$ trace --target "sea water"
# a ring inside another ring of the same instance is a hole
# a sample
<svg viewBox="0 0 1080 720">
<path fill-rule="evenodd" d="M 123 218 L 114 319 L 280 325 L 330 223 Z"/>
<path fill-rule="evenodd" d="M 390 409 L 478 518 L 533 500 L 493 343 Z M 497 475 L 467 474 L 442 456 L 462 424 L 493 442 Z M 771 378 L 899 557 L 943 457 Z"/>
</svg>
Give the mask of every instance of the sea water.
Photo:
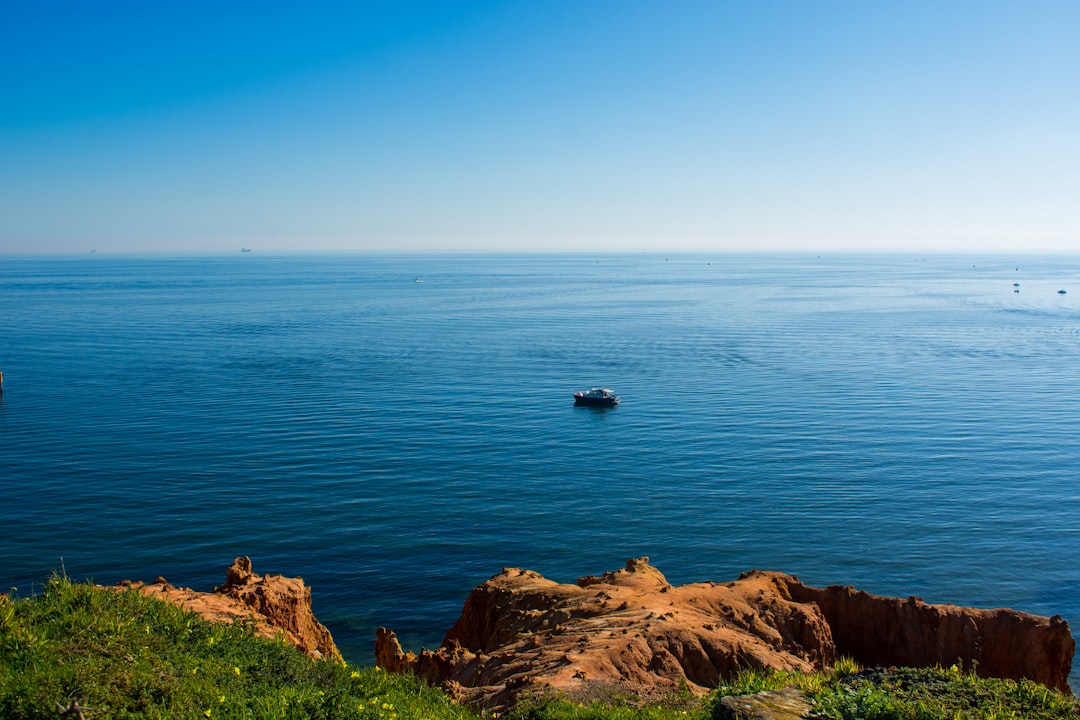
<svg viewBox="0 0 1080 720">
<path fill-rule="evenodd" d="M 163 576 L 175 584 L 210 590 L 236 555 L 251 555 L 256 571 L 302 576 L 313 589 L 315 611 L 352 662 L 371 663 L 375 628 L 391 626 L 411 650 L 438 645 L 471 588 L 507 566 L 532 568 L 560 582 L 621 567 L 629 557 L 645 555 L 674 583 L 729 579 L 754 568 L 792 572 L 811 585 L 850 584 L 875 593 L 1064 616 L 1077 631 L 1080 617 L 1080 257 L 841 255 L 377 255 L 272 257 L 252 253 L 230 257 L 0 257 L 0 358 L 5 389 L 0 404 L 0 589 L 31 593 L 55 571 L 103 583 Z M 617 409 L 574 408 L 571 393 L 599 385 L 611 386 L 623 399 Z"/>
</svg>

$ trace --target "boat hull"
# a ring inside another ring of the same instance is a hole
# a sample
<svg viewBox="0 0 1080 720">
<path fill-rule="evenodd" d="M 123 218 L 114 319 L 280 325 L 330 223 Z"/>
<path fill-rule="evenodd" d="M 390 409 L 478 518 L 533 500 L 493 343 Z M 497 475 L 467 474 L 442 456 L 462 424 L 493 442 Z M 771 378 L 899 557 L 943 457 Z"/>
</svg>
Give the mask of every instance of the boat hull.
<svg viewBox="0 0 1080 720">
<path fill-rule="evenodd" d="M 607 397 L 601 398 L 591 397 L 580 394 L 574 394 L 575 406 L 608 407 L 613 407 L 619 404 L 619 397 Z"/>
</svg>

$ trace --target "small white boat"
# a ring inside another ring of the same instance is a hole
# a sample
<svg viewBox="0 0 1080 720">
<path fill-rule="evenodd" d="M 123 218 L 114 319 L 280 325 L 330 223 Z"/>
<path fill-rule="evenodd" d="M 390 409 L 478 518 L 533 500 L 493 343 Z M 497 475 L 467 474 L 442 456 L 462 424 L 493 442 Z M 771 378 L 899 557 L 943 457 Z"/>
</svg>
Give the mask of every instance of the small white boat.
<svg viewBox="0 0 1080 720">
<path fill-rule="evenodd" d="M 612 407 L 618 405 L 620 398 L 613 393 L 609 388 L 597 387 L 587 391 L 577 392 L 574 393 L 575 405 L 583 406 Z"/>
</svg>

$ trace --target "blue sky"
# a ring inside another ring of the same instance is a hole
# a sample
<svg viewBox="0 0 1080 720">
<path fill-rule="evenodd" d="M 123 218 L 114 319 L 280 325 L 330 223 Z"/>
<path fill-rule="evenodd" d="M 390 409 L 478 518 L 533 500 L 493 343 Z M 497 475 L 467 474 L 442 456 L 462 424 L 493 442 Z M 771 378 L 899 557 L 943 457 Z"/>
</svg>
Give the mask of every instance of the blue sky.
<svg viewBox="0 0 1080 720">
<path fill-rule="evenodd" d="M 701 250 L 1078 251 L 1080 243 L 1080 2 L 876 2 L 828 0 L 673 2 L 607 1 L 274 3 L 6 1 L 0 5 L 0 252 L 174 251 L 235 253 L 242 246 L 261 252 L 368 250 Z"/>
</svg>

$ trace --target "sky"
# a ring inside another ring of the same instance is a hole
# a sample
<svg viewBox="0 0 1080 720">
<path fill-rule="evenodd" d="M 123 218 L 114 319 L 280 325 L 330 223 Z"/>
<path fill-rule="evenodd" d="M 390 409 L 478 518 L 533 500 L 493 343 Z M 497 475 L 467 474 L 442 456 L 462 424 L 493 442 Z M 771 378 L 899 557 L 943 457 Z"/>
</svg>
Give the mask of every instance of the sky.
<svg viewBox="0 0 1080 720">
<path fill-rule="evenodd" d="M 1069 0 L 879 2 L 872 0 L 580 0 L 293 3 L 4 0 L 0 5 L 0 253 L 169 252 L 202 253 L 348 251 L 753 251 L 1080 252 L 1080 2 Z"/>
</svg>

